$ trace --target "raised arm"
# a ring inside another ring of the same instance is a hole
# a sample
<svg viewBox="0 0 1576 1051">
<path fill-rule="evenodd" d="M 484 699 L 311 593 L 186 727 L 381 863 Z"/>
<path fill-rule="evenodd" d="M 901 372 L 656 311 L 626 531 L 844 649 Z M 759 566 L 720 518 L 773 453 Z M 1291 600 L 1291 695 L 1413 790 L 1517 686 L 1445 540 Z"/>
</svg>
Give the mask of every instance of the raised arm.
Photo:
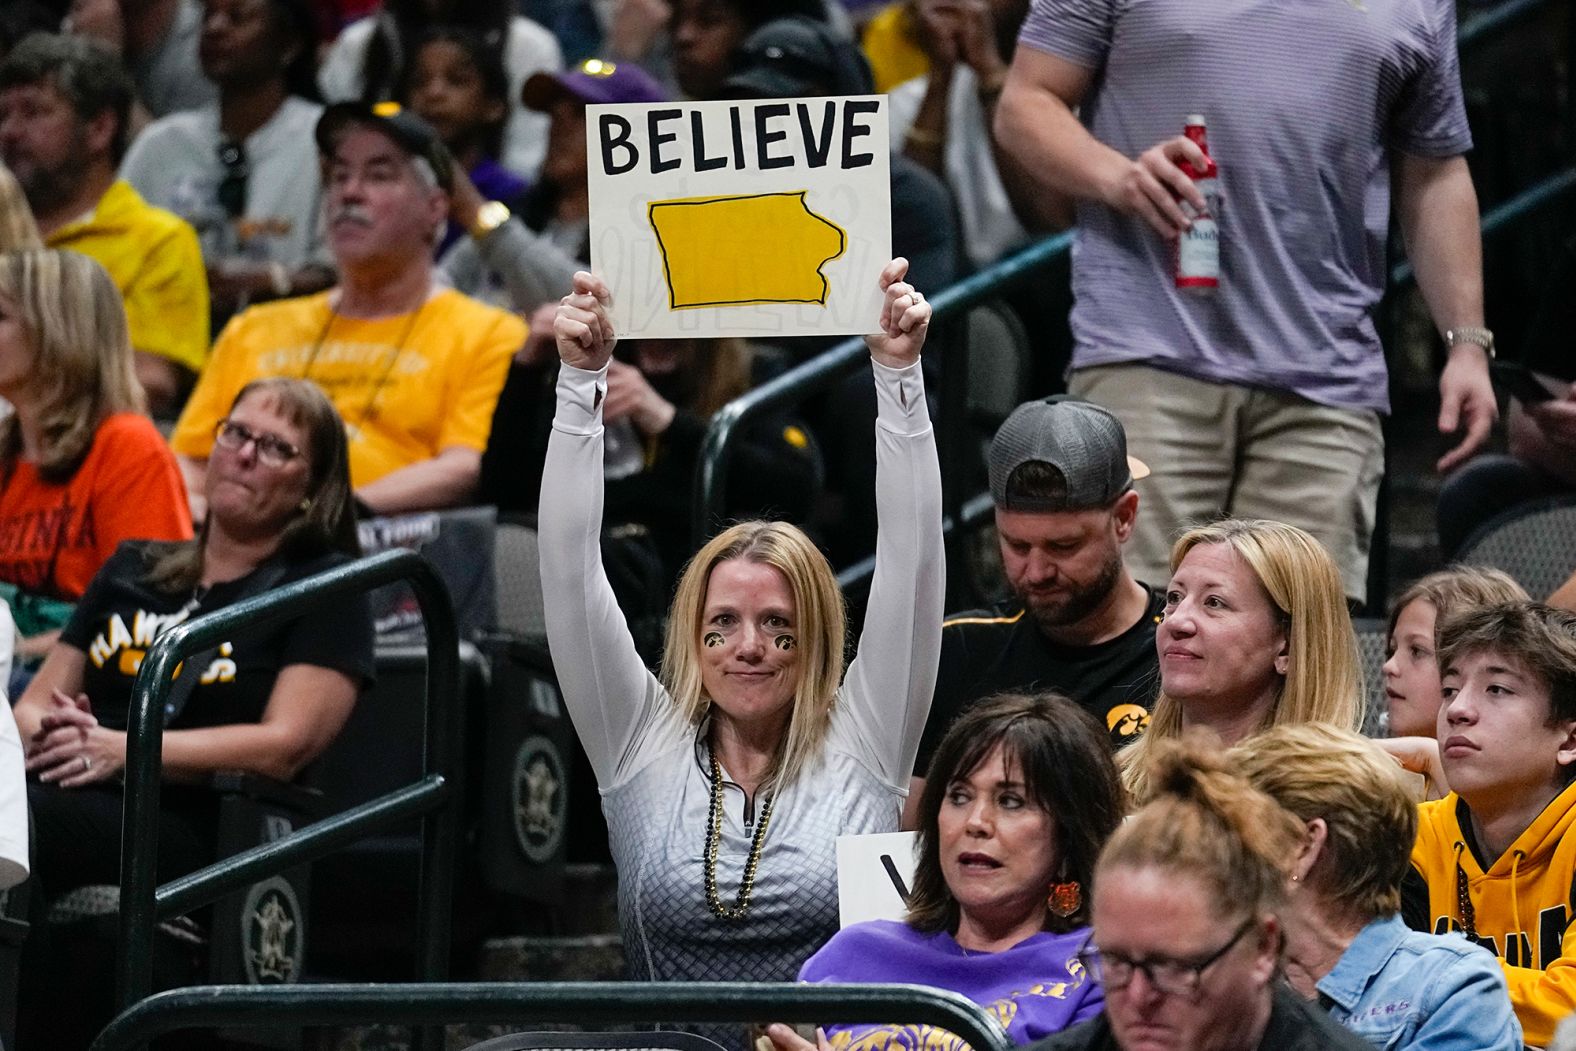
<svg viewBox="0 0 1576 1051">
<path fill-rule="evenodd" d="M 906 790 L 934 689 L 944 603 L 945 565 L 941 534 L 940 480 L 937 454 L 925 399 L 919 357 L 928 329 L 930 306 L 904 279 L 908 263 L 898 258 L 880 275 L 885 294 L 879 334 L 867 337 L 877 386 L 876 475 L 878 525 L 876 562 L 868 609 L 856 659 L 849 666 L 842 697 L 860 747 L 889 785 Z"/>
<path fill-rule="evenodd" d="M 600 537 L 604 493 L 602 407 L 607 387 L 607 370 L 615 339 L 608 311 L 611 295 L 603 279 L 577 271 L 572 293 L 563 299 L 553 325 L 561 364 L 557 390 L 557 406 L 545 464 L 539 510 L 541 573 L 549 644 L 560 687 L 578 734 L 602 788 L 613 784 L 639 730 L 665 700 L 660 686 L 641 661 L 606 576 L 601 558 Z"/>
</svg>

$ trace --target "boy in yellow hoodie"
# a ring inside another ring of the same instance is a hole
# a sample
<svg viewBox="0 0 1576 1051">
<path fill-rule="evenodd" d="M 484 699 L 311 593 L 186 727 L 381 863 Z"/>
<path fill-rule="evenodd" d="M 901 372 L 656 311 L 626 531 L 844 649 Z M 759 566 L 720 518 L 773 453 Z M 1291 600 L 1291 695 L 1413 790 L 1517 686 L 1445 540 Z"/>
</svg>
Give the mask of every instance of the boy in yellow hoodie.
<svg viewBox="0 0 1576 1051">
<path fill-rule="evenodd" d="M 1444 772 L 1452 791 L 1444 799 L 1423 803 L 1403 910 L 1410 926 L 1439 933 L 1460 929 L 1501 958 L 1513 1005 L 1528 1045 L 1546 1046 L 1558 1021 L 1576 1009 L 1576 900 L 1576 836 L 1565 837 L 1576 815 L 1576 615 L 1537 603 L 1508 603 L 1463 611 L 1439 625 L 1437 648 L 1443 696 L 1437 733 Z"/>
</svg>

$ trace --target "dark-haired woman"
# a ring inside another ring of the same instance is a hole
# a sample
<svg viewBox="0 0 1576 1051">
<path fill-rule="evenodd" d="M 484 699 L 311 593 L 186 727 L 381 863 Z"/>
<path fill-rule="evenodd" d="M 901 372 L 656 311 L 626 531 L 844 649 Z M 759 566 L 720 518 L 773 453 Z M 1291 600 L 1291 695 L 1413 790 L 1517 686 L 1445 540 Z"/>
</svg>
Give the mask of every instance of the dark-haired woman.
<svg viewBox="0 0 1576 1051">
<path fill-rule="evenodd" d="M 1122 816 L 1125 798 L 1103 728 L 1079 706 L 1057 694 L 1003 695 L 972 707 L 952 725 L 933 757 L 920 805 L 918 859 L 906 922 L 873 921 L 844 928 L 804 965 L 800 977 L 806 981 L 918 983 L 958 991 L 988 1008 L 1018 1044 L 1036 1040 L 1099 1014 L 1103 993 L 1075 958 L 1088 937 L 1088 903 L 1096 857 Z M 826 1028 L 827 1039 L 835 1049 L 927 1046 L 918 1026 L 840 1025 Z M 772 1026 L 767 1033 L 785 1051 L 810 1046 L 785 1026 Z"/>
<path fill-rule="evenodd" d="M 182 543 L 125 543 L 97 575 L 15 710 L 30 773 L 29 794 L 36 836 L 35 899 L 44 902 L 78 886 L 119 882 L 122 788 L 118 779 L 126 760 L 126 717 L 135 676 L 149 645 L 169 626 L 347 562 L 358 554 L 343 423 L 326 396 L 310 382 L 276 377 L 243 387 L 219 428 L 206 480 L 209 514 L 198 540 Z M 183 691 L 179 675 L 170 697 L 185 696 L 177 711 L 166 711 L 157 877 L 162 882 L 213 861 L 217 798 L 203 782 L 214 772 L 237 770 L 289 781 L 336 737 L 372 669 L 372 629 L 366 600 L 358 596 L 329 602 L 284 623 L 247 630 L 194 660 L 202 662 L 197 683 Z M 93 1011 L 82 1006 L 83 984 L 69 980 L 73 963 L 30 941 L 24 1019 L 49 1038 L 27 1046 L 71 1047 L 60 1027 Z"/>
</svg>

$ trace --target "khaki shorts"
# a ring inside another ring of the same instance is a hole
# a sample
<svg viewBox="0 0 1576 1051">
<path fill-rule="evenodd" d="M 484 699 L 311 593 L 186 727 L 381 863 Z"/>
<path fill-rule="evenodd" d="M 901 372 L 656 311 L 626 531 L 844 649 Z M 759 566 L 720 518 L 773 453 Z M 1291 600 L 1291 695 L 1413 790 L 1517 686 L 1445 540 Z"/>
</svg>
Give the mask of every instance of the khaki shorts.
<svg viewBox="0 0 1576 1051">
<path fill-rule="evenodd" d="M 1324 407 L 1292 394 L 1198 380 L 1144 365 L 1120 364 L 1082 368 L 1071 373 L 1069 392 L 1110 409 L 1125 425 L 1130 453 L 1147 463 L 1152 474 L 1137 483 L 1140 503 L 1135 531 L 1125 553 L 1126 565 L 1141 580 L 1158 587 L 1170 579 L 1169 555 L 1173 541 L 1190 527 L 1225 516 L 1279 520 L 1301 527 L 1321 541 L 1339 566 L 1348 598 L 1364 600 L 1378 488 L 1383 469 L 1383 437 L 1377 412 Z"/>
</svg>

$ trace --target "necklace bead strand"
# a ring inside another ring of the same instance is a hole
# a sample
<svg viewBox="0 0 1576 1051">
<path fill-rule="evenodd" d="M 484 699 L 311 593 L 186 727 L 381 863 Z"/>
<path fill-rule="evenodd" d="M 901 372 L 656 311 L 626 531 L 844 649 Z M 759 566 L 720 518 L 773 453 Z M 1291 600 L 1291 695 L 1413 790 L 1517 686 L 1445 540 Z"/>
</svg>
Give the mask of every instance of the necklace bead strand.
<svg viewBox="0 0 1576 1051">
<path fill-rule="evenodd" d="M 722 919 L 733 921 L 742 919 L 749 909 L 751 893 L 764 840 L 770 821 L 774 799 L 772 794 L 767 795 L 753 836 L 740 887 L 732 906 L 723 905 L 717 888 L 716 869 L 720 849 L 722 810 L 722 771 L 714 751 L 711 755 L 711 791 L 704 875 L 705 893 L 708 906 L 715 915 Z"/>
</svg>

